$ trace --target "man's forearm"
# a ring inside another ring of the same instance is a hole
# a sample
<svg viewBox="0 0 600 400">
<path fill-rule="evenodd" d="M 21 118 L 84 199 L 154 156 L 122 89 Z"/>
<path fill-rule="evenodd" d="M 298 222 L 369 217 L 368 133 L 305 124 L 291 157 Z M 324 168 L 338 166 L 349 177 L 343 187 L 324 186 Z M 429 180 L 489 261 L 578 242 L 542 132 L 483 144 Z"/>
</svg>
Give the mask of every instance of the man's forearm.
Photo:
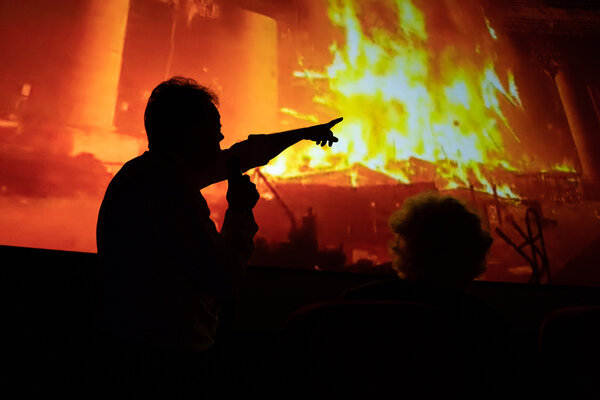
<svg viewBox="0 0 600 400">
<path fill-rule="evenodd" d="M 236 143 L 228 149 L 224 150 L 219 158 L 213 165 L 210 173 L 205 174 L 205 180 L 200 183 L 200 188 L 202 188 L 223 180 L 227 179 L 227 167 L 229 158 L 233 156 L 239 158 L 242 171 L 245 172 L 253 168 L 263 166 L 286 149 L 304 139 L 308 128 L 299 129 L 269 134 L 250 135 L 246 140 Z"/>
<path fill-rule="evenodd" d="M 304 139 L 315 141 L 319 145 L 324 146 L 327 144 L 330 146 L 339 140 L 333 135 L 331 128 L 343 120 L 341 117 L 327 123 L 276 133 L 264 135 L 250 135 L 248 140 L 240 143 L 237 149 L 245 149 L 237 155 L 240 158 L 242 170 L 246 170 L 266 164 L 286 149 Z M 235 153 L 236 149 L 236 144 L 230 150 Z"/>
<path fill-rule="evenodd" d="M 239 150 L 233 146 L 232 149 L 237 154 L 239 154 L 241 166 L 244 171 L 257 167 L 265 165 L 271 160 L 293 145 L 306 138 L 306 133 L 308 128 L 302 128 L 293 130 L 269 134 L 250 135 L 247 140 L 239 143 Z"/>
<path fill-rule="evenodd" d="M 314 141 L 322 146 L 329 143 L 329 146 L 338 141 L 331 131 L 331 128 L 342 120 L 342 118 L 338 118 L 327 123 L 298 129 L 269 134 L 251 135 L 246 140 L 237 143 L 222 152 L 216 161 L 205 175 L 204 181 L 199 182 L 201 188 L 223 180 L 227 178 L 227 166 L 231 157 L 238 157 L 240 166 L 243 172 L 250 169 L 266 165 L 274 158 L 288 148 L 302 140 L 306 139 Z"/>
</svg>

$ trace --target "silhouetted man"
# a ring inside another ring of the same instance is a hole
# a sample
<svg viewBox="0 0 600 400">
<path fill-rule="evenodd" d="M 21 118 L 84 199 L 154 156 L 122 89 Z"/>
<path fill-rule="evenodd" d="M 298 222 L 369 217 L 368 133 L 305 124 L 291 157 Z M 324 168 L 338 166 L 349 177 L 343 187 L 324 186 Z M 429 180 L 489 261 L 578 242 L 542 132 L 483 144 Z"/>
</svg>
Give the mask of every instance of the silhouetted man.
<svg viewBox="0 0 600 400">
<path fill-rule="evenodd" d="M 268 135 L 254 135 L 226 150 L 221 150 L 220 143 L 223 138 L 216 96 L 191 79 L 175 77 L 155 87 L 151 95 L 145 113 L 145 124 L 150 150 L 125 164 L 112 180 L 106 192 L 99 214 L 97 229 L 97 243 L 102 271 L 103 307 L 102 324 L 111 335 L 125 342 L 177 352 L 203 352 L 213 345 L 218 319 L 220 304 L 235 293 L 238 288 L 253 247 L 253 237 L 258 229 L 251 211 L 260 197 L 254 184 L 241 172 L 264 164 L 288 147 L 304 139 L 312 140 L 323 146 L 337 141 L 330 130 L 341 118 L 326 124 Z M 228 178 L 227 200 L 229 205 L 220 233 L 209 217 L 210 211 L 199 189 Z"/>
</svg>

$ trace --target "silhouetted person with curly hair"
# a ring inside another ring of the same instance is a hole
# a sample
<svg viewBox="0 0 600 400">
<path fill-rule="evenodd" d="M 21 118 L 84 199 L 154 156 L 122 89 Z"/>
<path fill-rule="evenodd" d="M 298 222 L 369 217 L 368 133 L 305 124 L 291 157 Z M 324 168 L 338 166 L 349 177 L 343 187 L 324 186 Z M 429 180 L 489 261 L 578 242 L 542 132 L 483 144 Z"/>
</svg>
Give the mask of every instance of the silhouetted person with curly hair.
<svg viewBox="0 0 600 400">
<path fill-rule="evenodd" d="M 344 298 L 355 300 L 400 300 L 433 306 L 444 314 L 455 329 L 447 333 L 452 343 L 456 343 L 456 360 L 449 362 L 456 367 L 446 372 L 454 376 L 452 381 L 457 385 L 451 389 L 466 395 L 493 395 L 507 392 L 514 379 L 509 351 L 510 331 L 502 316 L 487 305 L 468 293 L 468 289 L 473 281 L 485 271 L 486 256 L 492 243 L 492 237 L 482 228 L 480 218 L 457 199 L 432 192 L 422 194 L 406 199 L 401 208 L 392 214 L 389 223 L 394 236 L 390 246 L 394 266 L 399 278 L 374 282 L 346 292 Z"/>
<path fill-rule="evenodd" d="M 492 242 L 491 236 L 482 228 L 480 219 L 457 199 L 447 196 L 441 196 L 434 192 L 427 192 L 406 199 L 401 208 L 391 215 L 389 224 L 394 236 L 390 244 L 393 264 L 400 280 L 396 279 L 387 282 L 391 285 L 388 291 L 383 286 L 369 285 L 346 294 L 350 296 L 358 296 L 362 293 L 367 296 L 398 298 L 398 296 L 410 297 L 409 292 L 420 291 L 435 293 L 449 292 L 462 293 L 470 286 L 471 282 L 485 271 L 486 256 Z M 405 289 L 398 290 L 399 285 Z"/>
<path fill-rule="evenodd" d="M 409 198 L 404 202 L 403 206 L 390 217 L 390 226 L 395 236 L 391 248 L 394 259 L 394 267 L 401 277 L 411 282 L 430 285 L 442 288 L 451 288 L 463 290 L 469 286 L 471 282 L 485 271 L 485 259 L 492 242 L 490 235 L 482 229 L 479 217 L 470 211 L 457 199 L 432 193 L 426 193 L 421 195 Z"/>
<path fill-rule="evenodd" d="M 110 182 L 100 209 L 97 227 L 97 243 L 102 275 L 102 309 L 100 321 L 103 330 L 114 339 L 115 347 L 122 349 L 121 360 L 115 359 L 113 367 L 122 366 L 123 375 L 142 380 L 148 385 L 176 385 L 193 379 L 207 363 L 208 350 L 213 346 L 222 304 L 232 298 L 238 289 L 253 247 L 253 238 L 258 229 L 252 210 L 260 197 L 254 185 L 242 172 L 264 165 L 288 147 L 304 139 L 312 140 L 323 146 L 337 141 L 330 130 L 341 118 L 329 123 L 296 130 L 266 135 L 250 135 L 248 139 L 222 151 L 220 144 L 223 138 L 217 97 L 207 88 L 188 78 L 175 77 L 158 85 L 152 92 L 147 104 L 144 119 L 148 140 L 148 151 L 126 163 Z M 210 218 L 210 211 L 199 189 L 228 178 L 228 207 L 220 233 Z"/>
</svg>

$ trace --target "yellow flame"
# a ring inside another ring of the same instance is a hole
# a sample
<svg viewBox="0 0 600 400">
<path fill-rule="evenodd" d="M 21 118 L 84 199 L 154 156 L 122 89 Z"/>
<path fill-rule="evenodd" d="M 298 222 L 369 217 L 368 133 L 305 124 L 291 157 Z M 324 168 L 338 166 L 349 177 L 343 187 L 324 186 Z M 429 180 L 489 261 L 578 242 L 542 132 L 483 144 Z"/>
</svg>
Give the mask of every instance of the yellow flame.
<svg viewBox="0 0 600 400">
<path fill-rule="evenodd" d="M 293 75 L 299 79 L 326 81 L 328 88 L 314 97 L 314 102 L 328 106 L 336 112 L 331 114 L 344 116 L 344 120 L 335 130 L 341 141 L 332 149 L 323 150 L 314 146 L 305 146 L 300 152 L 286 153 L 264 169 L 267 173 L 284 177 L 316 170 L 340 170 L 359 163 L 405 182 L 426 179 L 435 180 L 439 188 L 464 187 L 476 183 L 475 188 L 492 193 L 494 185 L 499 196 L 519 197 L 507 186 L 496 183 L 481 170 L 484 165 L 486 171 L 498 168 L 517 170 L 506 154 L 504 139 L 520 141 L 501 108 L 508 106 L 523 109 L 514 75 L 506 70 L 504 79 L 500 79 L 495 62 L 498 54 L 486 54 L 473 38 L 464 38 L 472 41 L 473 54 L 468 54 L 452 45 L 434 49 L 428 43 L 429 35 L 425 14 L 409 0 L 396 0 L 390 10 L 396 18 L 397 29 L 391 30 L 380 27 L 365 29 L 358 16 L 364 3 L 350 0 L 329 0 L 328 11 L 330 21 L 344 33 L 344 44 L 331 44 L 332 62 L 321 71 L 296 71 Z M 496 35 L 483 15 L 482 32 L 487 27 L 491 35 Z"/>
<path fill-rule="evenodd" d="M 577 172 L 575 168 L 572 166 L 565 163 L 566 164 L 557 164 L 552 166 L 551 170 L 554 171 L 560 172 L 575 173 Z"/>
<path fill-rule="evenodd" d="M 318 123 L 318 119 L 316 116 L 308 114 L 301 113 L 293 109 L 285 107 L 283 107 L 279 109 L 282 113 L 290 115 L 298 119 L 304 120 L 315 123 Z"/>
<path fill-rule="evenodd" d="M 358 187 L 358 172 L 354 169 L 352 169 L 349 174 L 351 187 L 355 188 Z"/>
</svg>

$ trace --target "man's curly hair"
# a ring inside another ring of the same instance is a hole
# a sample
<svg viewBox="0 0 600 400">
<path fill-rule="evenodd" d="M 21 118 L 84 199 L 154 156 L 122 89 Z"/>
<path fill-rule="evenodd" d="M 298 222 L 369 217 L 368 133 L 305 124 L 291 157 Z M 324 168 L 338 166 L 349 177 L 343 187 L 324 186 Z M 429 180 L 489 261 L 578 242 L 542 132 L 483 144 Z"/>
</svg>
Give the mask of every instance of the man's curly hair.
<svg viewBox="0 0 600 400">
<path fill-rule="evenodd" d="M 144 122 L 150 150 L 175 150 L 184 147 L 188 140 L 188 128 L 199 122 L 207 121 L 211 116 L 210 112 L 218 106 L 218 98 L 209 88 L 199 85 L 194 79 L 176 76 L 155 86 L 151 94 L 146 107 L 144 117 Z"/>
<path fill-rule="evenodd" d="M 396 236 L 390 247 L 394 257 L 394 266 L 401 276 L 411 281 L 435 283 L 440 286 L 463 287 L 485 271 L 485 257 L 492 243 L 491 235 L 482 229 L 479 217 L 470 211 L 457 199 L 431 192 L 422 194 L 406 199 L 401 209 L 392 214 L 389 225 Z"/>
</svg>

